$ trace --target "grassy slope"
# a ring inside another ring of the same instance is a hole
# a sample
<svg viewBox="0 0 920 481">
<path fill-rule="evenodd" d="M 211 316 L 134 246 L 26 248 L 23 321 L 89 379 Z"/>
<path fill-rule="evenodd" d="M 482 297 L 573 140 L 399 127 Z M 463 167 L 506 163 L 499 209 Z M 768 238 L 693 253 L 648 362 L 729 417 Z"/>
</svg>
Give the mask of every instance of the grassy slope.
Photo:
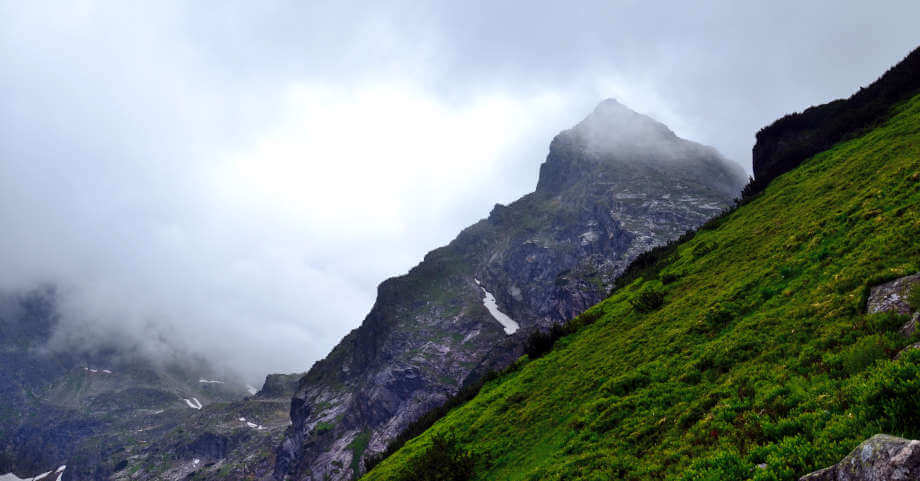
<svg viewBox="0 0 920 481">
<path fill-rule="evenodd" d="M 482 455 L 477 466 L 477 479 L 790 479 L 835 462 L 865 438 L 880 431 L 920 438 L 920 354 L 916 351 L 895 362 L 893 355 L 910 342 L 895 332 L 906 319 L 863 313 L 867 286 L 920 269 L 920 113 L 920 95 L 897 107 L 897 114 L 878 129 L 819 154 L 773 182 L 763 194 L 683 244 L 660 270 L 659 278 L 678 278 L 664 286 L 658 279 L 638 280 L 591 309 L 603 313 L 598 321 L 565 338 L 545 358 L 520 362 L 520 368 L 488 384 L 476 398 L 454 411 L 369 473 L 366 480 L 396 479 L 430 443 L 431 435 L 451 433 L 465 448 Z M 641 290 L 653 288 L 666 292 L 665 305 L 650 314 L 635 312 L 629 302 Z M 768 469 L 753 468 L 764 461 Z"/>
</svg>

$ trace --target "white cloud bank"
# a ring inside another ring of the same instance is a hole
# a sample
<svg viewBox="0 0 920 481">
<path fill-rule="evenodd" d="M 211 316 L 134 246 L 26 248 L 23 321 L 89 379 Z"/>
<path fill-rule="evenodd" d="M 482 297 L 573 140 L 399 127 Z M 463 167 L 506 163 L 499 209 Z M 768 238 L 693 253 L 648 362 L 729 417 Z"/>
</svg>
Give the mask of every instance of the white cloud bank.
<svg viewBox="0 0 920 481">
<path fill-rule="evenodd" d="M 239 371 L 254 383 L 267 372 L 304 370 L 367 314 L 380 280 L 407 271 L 427 251 L 450 240 L 463 227 L 486 215 L 494 202 L 508 202 L 531 190 L 551 136 L 581 119 L 601 98 L 612 96 L 667 123 L 679 134 L 712 144 L 746 165 L 754 130 L 786 111 L 846 93 L 873 79 L 918 41 L 911 20 L 919 14 L 916 2 L 903 2 L 904 15 L 882 19 L 873 5 L 831 3 L 798 8 L 790 18 L 764 14 L 794 7 L 768 2 L 742 8 L 728 1 L 691 8 L 675 2 L 669 21 L 643 2 L 563 4 L 522 2 L 507 5 L 399 2 L 305 4 L 301 2 L 183 3 L 66 2 L 0 2 L 0 289 L 15 290 L 50 282 L 59 286 L 65 306 L 60 341 L 140 340 L 153 353 L 167 346 L 190 350 Z"/>
</svg>

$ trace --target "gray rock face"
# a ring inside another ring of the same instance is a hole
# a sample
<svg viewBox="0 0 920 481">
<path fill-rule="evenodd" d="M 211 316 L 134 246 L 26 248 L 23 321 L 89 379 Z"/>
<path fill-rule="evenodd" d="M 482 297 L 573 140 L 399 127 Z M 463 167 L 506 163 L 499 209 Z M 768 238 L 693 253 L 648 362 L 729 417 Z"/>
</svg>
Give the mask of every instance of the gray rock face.
<svg viewBox="0 0 920 481">
<path fill-rule="evenodd" d="M 920 479 L 920 441 L 904 439 L 883 434 L 878 434 L 861 444 L 837 464 L 802 477 L 799 481 L 907 481 Z"/>
<path fill-rule="evenodd" d="M 914 312 L 907 301 L 907 296 L 915 286 L 920 286 L 920 273 L 899 278 L 872 288 L 867 303 L 867 313 L 873 313 L 890 312 L 903 315 L 911 315 L 910 320 L 905 323 L 898 332 L 906 338 L 910 338 L 916 330 L 920 319 L 920 312 Z M 920 342 L 909 345 L 900 351 L 896 357 L 900 358 L 906 351 L 920 348 Z"/>
<path fill-rule="evenodd" d="M 496 205 L 488 217 L 467 228 L 451 244 L 433 251 L 406 275 L 389 279 L 379 285 L 377 300 L 361 326 L 346 336 L 327 358 L 316 363 L 303 378 L 291 404 L 292 425 L 278 451 L 275 478 L 348 480 L 363 469 L 362 458 L 381 450 L 408 425 L 489 370 L 503 368 L 520 356 L 528 334 L 574 317 L 606 296 L 616 276 L 641 252 L 675 238 L 728 207 L 744 183 L 743 173 L 712 149 L 677 137 L 666 127 L 611 100 L 604 102 L 579 125 L 556 136 L 541 170 L 536 191 L 507 206 Z M 494 295 L 497 308 L 521 326 L 510 337 L 483 304 L 484 290 Z"/>
<path fill-rule="evenodd" d="M 920 282 L 920 273 L 911 275 L 905 276 L 889 282 L 876 286 L 871 289 L 867 304 L 867 310 L 869 313 L 890 312 L 907 315 L 911 314 L 911 309 L 907 301 L 907 296 L 911 288 Z"/>
</svg>

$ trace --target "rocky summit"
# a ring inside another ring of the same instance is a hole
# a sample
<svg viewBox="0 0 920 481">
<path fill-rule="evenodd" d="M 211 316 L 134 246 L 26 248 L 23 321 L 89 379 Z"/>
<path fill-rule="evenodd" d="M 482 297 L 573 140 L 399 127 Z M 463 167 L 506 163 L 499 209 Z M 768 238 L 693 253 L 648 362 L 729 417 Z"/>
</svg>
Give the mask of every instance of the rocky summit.
<svg viewBox="0 0 920 481">
<path fill-rule="evenodd" d="M 363 458 L 384 450 L 389 442 L 415 420 L 491 370 L 503 369 L 520 356 L 529 335 L 571 318 L 606 297 L 615 279 L 640 252 L 675 239 L 730 206 L 744 183 L 744 172 L 713 149 L 678 137 L 662 123 L 632 111 L 615 100 L 606 100 L 578 125 L 554 137 L 535 191 L 506 206 L 497 204 L 487 218 L 463 230 L 452 243 L 432 251 L 406 275 L 388 279 L 379 286 L 376 302 L 360 327 L 348 334 L 326 358 L 316 363 L 302 379 L 291 403 L 291 424 L 277 453 L 274 478 L 298 480 L 351 479 L 363 471 Z"/>
</svg>

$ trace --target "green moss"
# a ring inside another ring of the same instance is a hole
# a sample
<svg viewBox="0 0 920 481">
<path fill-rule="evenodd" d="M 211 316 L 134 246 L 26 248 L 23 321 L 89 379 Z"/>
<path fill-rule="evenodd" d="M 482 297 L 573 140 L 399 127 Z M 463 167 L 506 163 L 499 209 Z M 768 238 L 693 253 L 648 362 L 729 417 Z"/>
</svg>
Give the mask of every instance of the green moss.
<svg viewBox="0 0 920 481">
<path fill-rule="evenodd" d="M 920 256 L 920 168 L 920 96 L 897 107 L 891 119 L 873 130 L 819 154 L 774 181 L 762 193 L 678 245 L 668 247 L 622 282 L 609 298 L 590 310 L 598 320 L 559 340 L 552 351 L 487 384 L 472 400 L 457 408 L 367 474 L 369 480 L 395 479 L 423 457 L 435 436 L 452 436 L 462 449 L 477 454 L 476 479 L 531 480 L 600 479 L 714 479 L 794 480 L 810 471 L 835 463 L 863 440 L 878 432 L 920 438 L 920 351 L 893 358 L 910 341 L 898 335 L 899 318 L 864 314 L 866 291 L 878 282 L 918 272 Z M 642 292 L 660 292 L 662 302 L 652 309 L 633 308 Z"/>
<path fill-rule="evenodd" d="M 358 479 L 358 475 L 361 465 L 361 459 L 369 443 L 370 437 L 370 433 L 366 431 L 357 435 L 347 447 L 352 451 L 352 458 L 350 466 L 354 475 L 354 479 Z"/>
</svg>

